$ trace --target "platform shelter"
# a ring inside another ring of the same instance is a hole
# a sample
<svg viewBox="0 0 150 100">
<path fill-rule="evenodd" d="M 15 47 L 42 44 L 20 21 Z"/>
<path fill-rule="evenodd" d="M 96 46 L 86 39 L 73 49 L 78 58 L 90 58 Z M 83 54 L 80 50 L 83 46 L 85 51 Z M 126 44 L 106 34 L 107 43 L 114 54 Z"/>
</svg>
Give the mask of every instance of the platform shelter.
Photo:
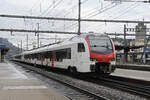
<svg viewBox="0 0 150 100">
<path fill-rule="evenodd" d="M 4 55 L 8 52 L 9 48 L 7 47 L 5 46 L 7 45 L 1 44 L 0 45 L 0 62 L 3 62 L 4 60 Z"/>
</svg>

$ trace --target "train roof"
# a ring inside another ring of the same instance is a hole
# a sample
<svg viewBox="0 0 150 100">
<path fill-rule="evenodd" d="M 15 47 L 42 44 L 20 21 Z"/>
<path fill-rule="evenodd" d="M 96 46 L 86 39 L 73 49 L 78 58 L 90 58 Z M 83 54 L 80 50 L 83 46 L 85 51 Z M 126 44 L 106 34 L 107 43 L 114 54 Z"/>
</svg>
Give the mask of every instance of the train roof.
<svg viewBox="0 0 150 100">
<path fill-rule="evenodd" d="M 33 52 L 36 53 L 47 51 L 52 48 L 55 48 L 59 46 L 63 46 L 75 43 L 77 43 L 77 41 L 72 41 L 76 38 L 77 39 L 78 38 L 82 38 L 78 36 L 74 36 L 76 37 L 73 37 L 64 41 L 59 42 L 51 44 L 46 45 L 39 48 L 38 48 L 31 50 L 23 52 L 22 54 L 26 55 L 27 54 L 32 54 Z"/>
<path fill-rule="evenodd" d="M 29 54 L 42 52 L 47 51 L 52 48 L 54 48 L 58 46 L 63 46 L 75 43 L 79 42 L 77 41 L 76 40 L 87 37 L 87 36 L 92 35 L 106 36 L 108 35 L 104 34 L 99 34 L 88 33 L 84 34 L 78 35 L 64 41 L 62 41 L 50 44 L 42 46 L 42 47 L 37 48 L 26 51 L 20 54 L 17 55 L 22 55 L 23 54 L 24 55 Z"/>
</svg>

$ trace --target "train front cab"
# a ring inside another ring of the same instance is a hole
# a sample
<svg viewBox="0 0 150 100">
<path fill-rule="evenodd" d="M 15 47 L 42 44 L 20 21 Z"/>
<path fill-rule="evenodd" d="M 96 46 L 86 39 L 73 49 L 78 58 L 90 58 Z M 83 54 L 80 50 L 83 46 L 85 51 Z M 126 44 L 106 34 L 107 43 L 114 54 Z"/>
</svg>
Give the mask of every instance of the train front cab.
<svg viewBox="0 0 150 100">
<path fill-rule="evenodd" d="M 109 74 L 113 72 L 114 72 L 115 68 L 114 66 L 111 66 L 115 64 L 115 50 L 114 45 L 111 39 L 106 35 L 88 35 L 85 39 L 88 45 L 90 53 L 90 59 L 91 63 L 90 66 L 90 71 L 93 72 L 104 74 Z"/>
</svg>

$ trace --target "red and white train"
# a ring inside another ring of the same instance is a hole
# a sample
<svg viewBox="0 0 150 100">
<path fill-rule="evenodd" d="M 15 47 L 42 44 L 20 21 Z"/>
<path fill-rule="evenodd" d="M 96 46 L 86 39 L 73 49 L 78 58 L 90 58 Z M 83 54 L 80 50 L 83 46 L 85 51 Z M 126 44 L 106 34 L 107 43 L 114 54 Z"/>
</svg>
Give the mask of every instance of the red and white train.
<svg viewBox="0 0 150 100">
<path fill-rule="evenodd" d="M 13 60 L 19 61 L 31 64 L 37 65 L 41 65 L 54 68 L 58 68 L 67 69 L 71 72 L 93 72 L 107 74 L 114 72 L 115 68 L 111 65 L 115 64 L 115 48 L 112 40 L 107 35 L 103 34 L 104 35 L 92 34 L 81 34 L 81 35 L 73 37 L 72 38 L 62 42 L 49 45 L 36 49 L 28 51 L 26 51 L 20 54 L 13 56 Z"/>
</svg>

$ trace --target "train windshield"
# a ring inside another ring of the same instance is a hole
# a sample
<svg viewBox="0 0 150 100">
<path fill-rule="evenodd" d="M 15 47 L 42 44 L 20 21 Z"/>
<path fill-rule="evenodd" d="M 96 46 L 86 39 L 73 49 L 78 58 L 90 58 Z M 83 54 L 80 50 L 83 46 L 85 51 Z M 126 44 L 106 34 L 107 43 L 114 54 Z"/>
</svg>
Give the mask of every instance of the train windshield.
<svg viewBox="0 0 150 100">
<path fill-rule="evenodd" d="M 108 54 L 113 52 L 112 44 L 110 38 L 106 36 L 99 36 L 91 35 L 87 37 L 91 48 L 91 52 L 96 53 L 104 54 Z"/>
</svg>

